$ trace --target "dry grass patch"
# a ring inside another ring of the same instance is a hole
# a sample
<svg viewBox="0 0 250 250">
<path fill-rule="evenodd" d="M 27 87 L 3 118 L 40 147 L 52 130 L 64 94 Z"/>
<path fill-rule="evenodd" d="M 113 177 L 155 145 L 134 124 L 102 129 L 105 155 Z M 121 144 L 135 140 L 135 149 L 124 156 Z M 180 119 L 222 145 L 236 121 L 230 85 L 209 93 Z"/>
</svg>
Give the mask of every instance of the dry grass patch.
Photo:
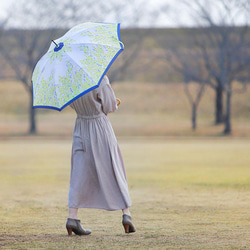
<svg viewBox="0 0 250 250">
<path fill-rule="evenodd" d="M 214 118 L 214 91 L 208 87 L 198 109 L 197 129 L 194 133 L 191 129 L 191 109 L 184 92 L 183 84 L 173 83 L 164 84 L 157 83 L 127 82 L 118 83 L 113 83 L 113 88 L 116 94 L 122 101 L 118 111 L 110 116 L 115 131 L 118 136 L 208 136 L 218 137 L 222 135 L 223 125 L 217 126 L 213 126 Z M 14 82 L 0 81 L 0 137 L 4 138 L 21 136 L 26 134 L 29 128 L 27 111 L 29 102 L 29 97 L 20 83 Z M 67 108 L 61 112 L 49 110 L 38 110 L 37 114 L 38 128 L 39 133 L 43 136 L 62 137 L 71 137 L 75 118 L 75 113 L 71 108 Z M 250 137 L 250 120 L 249 105 L 250 92 L 247 91 L 243 94 L 235 94 L 232 98 L 232 125 L 234 137 Z"/>
<path fill-rule="evenodd" d="M 67 237 L 65 226 L 67 215 L 67 201 L 69 181 L 71 140 L 39 140 L 21 141 L 11 140 L 0 143 L 0 217 L 1 221 L 0 234 L 0 248 L 6 249 L 122 249 L 248 249 L 250 245 L 249 223 L 250 219 L 249 208 L 250 183 L 249 156 L 250 144 L 249 140 L 187 140 L 145 139 L 135 140 L 127 138 L 119 140 L 126 165 L 131 198 L 133 203 L 131 210 L 137 230 L 135 234 L 125 235 L 121 223 L 121 211 L 111 212 L 92 209 L 80 209 L 79 215 L 84 227 L 92 229 L 92 235 L 85 237 L 73 236 Z"/>
</svg>

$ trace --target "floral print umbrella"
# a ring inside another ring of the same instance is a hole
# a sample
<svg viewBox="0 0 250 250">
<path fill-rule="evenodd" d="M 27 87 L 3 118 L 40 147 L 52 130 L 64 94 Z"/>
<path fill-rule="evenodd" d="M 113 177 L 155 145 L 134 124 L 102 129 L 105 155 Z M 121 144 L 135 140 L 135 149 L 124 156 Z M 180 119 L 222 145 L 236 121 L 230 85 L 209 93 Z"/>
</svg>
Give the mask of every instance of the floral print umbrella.
<svg viewBox="0 0 250 250">
<path fill-rule="evenodd" d="M 111 65 L 124 48 L 123 44 L 120 39 L 120 24 L 108 23 L 89 23 L 78 24 L 72 28 L 63 36 L 52 42 L 49 49 L 45 55 L 40 59 L 35 67 L 32 77 L 33 91 L 33 108 L 45 108 L 54 109 L 60 111 L 72 102 L 81 96 L 98 87 L 103 77 Z"/>
</svg>

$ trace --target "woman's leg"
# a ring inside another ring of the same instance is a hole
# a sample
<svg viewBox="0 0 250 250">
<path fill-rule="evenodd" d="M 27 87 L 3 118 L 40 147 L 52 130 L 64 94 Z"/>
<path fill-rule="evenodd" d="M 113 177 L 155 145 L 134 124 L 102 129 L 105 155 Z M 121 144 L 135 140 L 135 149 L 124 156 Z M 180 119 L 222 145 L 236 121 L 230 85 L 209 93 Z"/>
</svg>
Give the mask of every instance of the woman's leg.
<svg viewBox="0 0 250 250">
<path fill-rule="evenodd" d="M 78 208 L 73 208 L 69 207 L 69 218 L 73 219 L 77 219 L 77 216 Z"/>
<path fill-rule="evenodd" d="M 123 214 L 127 214 L 127 215 L 131 216 L 130 212 L 128 207 L 124 209 L 122 209 Z"/>
</svg>

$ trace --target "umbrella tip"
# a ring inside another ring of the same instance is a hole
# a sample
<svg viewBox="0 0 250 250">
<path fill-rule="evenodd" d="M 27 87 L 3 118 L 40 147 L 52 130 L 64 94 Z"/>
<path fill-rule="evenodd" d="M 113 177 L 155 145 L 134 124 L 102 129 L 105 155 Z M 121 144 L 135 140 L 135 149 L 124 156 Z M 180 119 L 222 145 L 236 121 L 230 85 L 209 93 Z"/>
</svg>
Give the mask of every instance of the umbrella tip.
<svg viewBox="0 0 250 250">
<path fill-rule="evenodd" d="M 58 49 L 59 45 L 53 40 L 51 40 L 56 46 Z"/>
</svg>

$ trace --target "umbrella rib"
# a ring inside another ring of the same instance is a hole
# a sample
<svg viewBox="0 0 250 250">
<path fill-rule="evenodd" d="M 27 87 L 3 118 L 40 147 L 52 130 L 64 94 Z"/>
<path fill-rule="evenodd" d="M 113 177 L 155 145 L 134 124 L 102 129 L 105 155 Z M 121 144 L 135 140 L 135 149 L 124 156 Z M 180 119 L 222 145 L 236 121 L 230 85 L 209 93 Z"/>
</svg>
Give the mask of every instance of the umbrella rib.
<svg viewBox="0 0 250 250">
<path fill-rule="evenodd" d="M 84 31 L 88 31 L 88 30 L 93 28 L 96 27 L 101 26 L 97 24 L 99 23 L 92 23 L 90 24 L 94 24 L 94 25 L 85 29 L 80 29 L 75 31 L 75 33 L 80 32 L 84 30 Z M 71 30 L 81 25 L 80 23 L 79 25 L 72 27 L 69 31 L 64 34 L 65 37 L 67 34 L 71 34 L 69 33 L 73 31 Z"/>
<path fill-rule="evenodd" d="M 55 85 L 53 85 L 53 86 L 55 90 L 56 95 L 57 99 L 58 104 L 57 102 L 58 106 L 61 106 L 58 96 L 59 96 L 58 90 L 59 89 L 55 88 Z M 55 76 L 56 73 L 56 69 L 55 71 L 54 76 Z M 55 63 L 58 63 L 57 59 Z M 58 77 L 53 77 L 56 79 Z M 57 67 L 55 67 L 56 68 L 57 70 Z M 53 81 L 55 82 L 56 80 Z M 58 82 L 59 82 L 59 81 L 58 80 Z"/>
<path fill-rule="evenodd" d="M 105 44 L 97 43 L 87 42 L 89 43 L 78 43 L 70 44 L 70 46 L 74 45 L 72 46 L 79 45 L 96 45 L 105 46 L 118 49 L 121 49 L 120 43 L 119 42 L 119 47 L 117 46 L 118 47 Z"/>
<path fill-rule="evenodd" d="M 74 35 L 78 34 L 78 33 L 83 31 L 87 31 L 93 28 L 103 26 L 101 24 L 103 23 L 92 23 L 90 24 L 94 24 L 94 25 L 85 29 L 76 30 Z M 71 33 L 73 28 L 78 27 L 76 26 L 72 28 L 61 37 L 62 38 L 70 34 Z M 105 24 L 104 22 L 103 24 Z"/>
<path fill-rule="evenodd" d="M 50 60 L 47 60 L 46 56 L 47 58 L 46 54 L 40 59 L 40 61 L 43 57 L 45 61 L 44 64 L 43 63 L 41 70 L 40 68 L 41 73 L 45 68 L 47 64 L 49 61 Z M 36 82 L 39 82 L 42 75 L 43 74 L 40 74 Z"/>
<path fill-rule="evenodd" d="M 71 34 L 70 37 L 75 37 L 73 36 L 78 35 L 78 33 L 83 31 L 87 31 L 96 27 L 105 26 L 106 23 L 93 23 L 96 24 L 83 30 L 78 30 L 74 32 L 76 33 L 72 36 Z M 60 40 L 60 42 L 64 39 L 62 38 L 67 38 L 70 33 L 71 30 L 69 30 L 65 35 L 58 39 L 57 40 L 61 39 Z M 119 44 L 120 45 L 120 41 L 118 32 L 116 32 L 117 38 L 118 38 L 117 41 Z M 118 47 L 120 48 L 120 46 Z"/>
<path fill-rule="evenodd" d="M 85 71 L 79 63 L 73 58 L 67 53 L 69 52 L 65 52 L 65 55 L 66 53 L 68 57 L 72 60 L 80 67 L 81 71 L 85 72 L 85 74 L 89 76 L 91 80 L 93 78 L 88 74 L 89 73 Z"/>
</svg>

